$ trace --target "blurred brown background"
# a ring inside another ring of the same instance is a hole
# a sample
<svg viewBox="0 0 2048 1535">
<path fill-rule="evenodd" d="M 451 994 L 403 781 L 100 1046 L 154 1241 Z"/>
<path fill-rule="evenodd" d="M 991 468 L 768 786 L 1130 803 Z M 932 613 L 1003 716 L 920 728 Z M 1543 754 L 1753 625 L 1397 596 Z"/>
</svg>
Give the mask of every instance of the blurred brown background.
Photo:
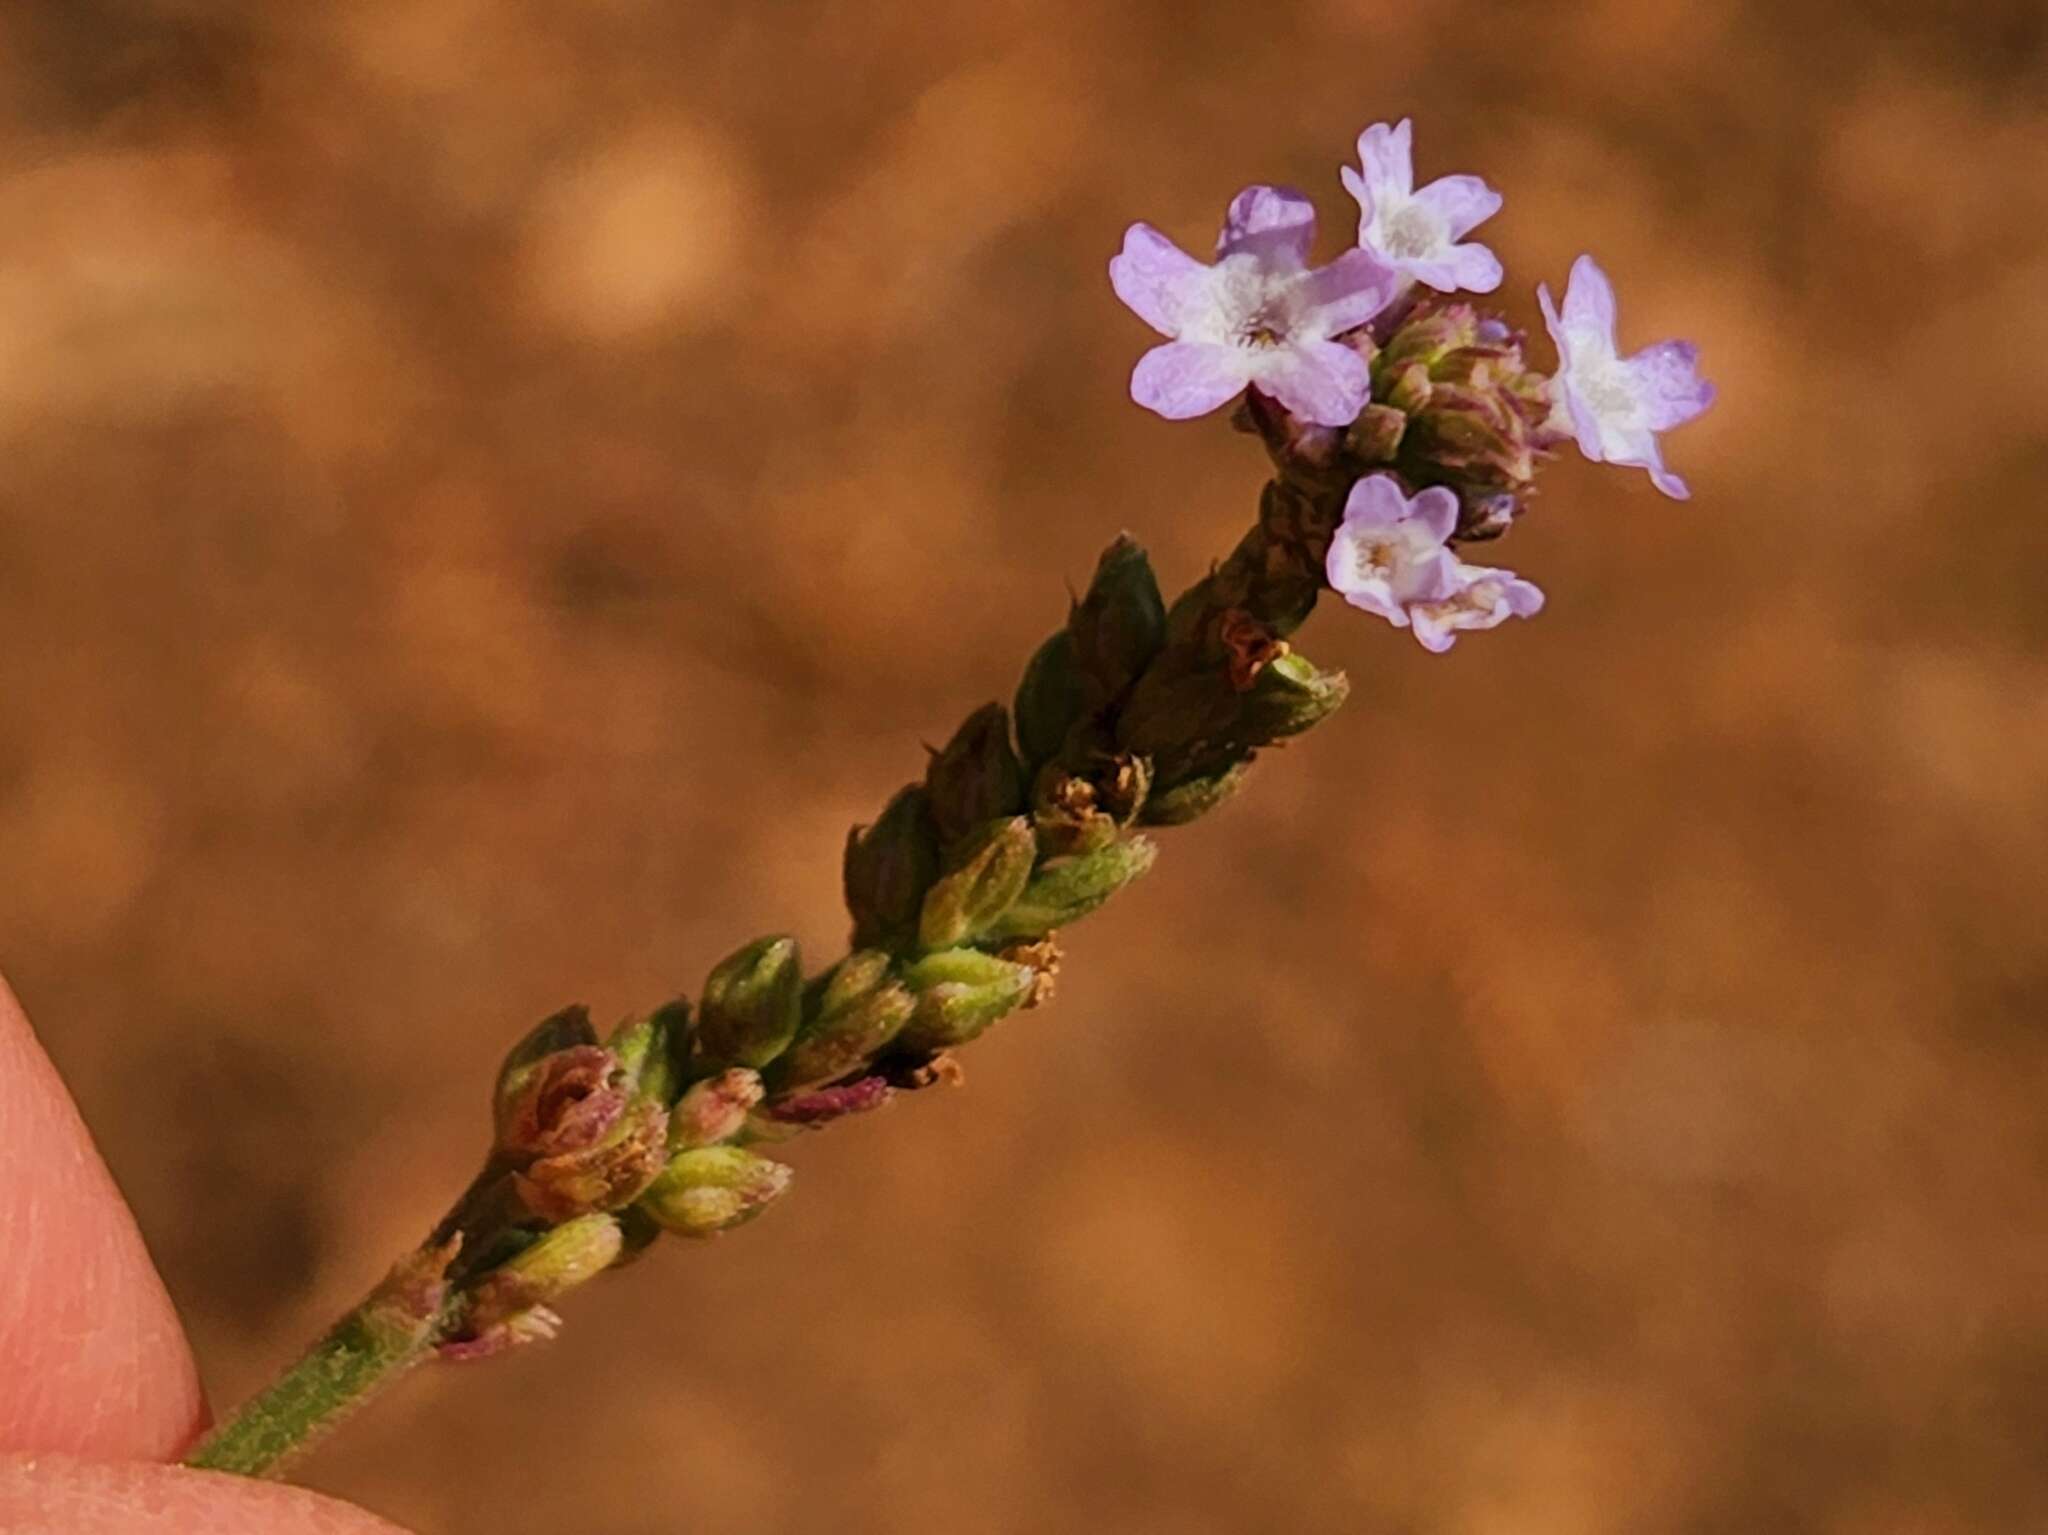
<svg viewBox="0 0 2048 1535">
<path fill-rule="evenodd" d="M 469 1173 L 495 1056 L 534 1017 L 576 998 L 610 1018 L 692 986 L 737 941 L 786 925 L 822 960 L 840 940 L 837 847 L 969 707 L 1006 690 L 1109 534 L 1131 527 L 1177 587 L 1237 537 L 1263 475 L 1255 447 L 1217 422 L 1170 427 L 1123 398 L 1145 332 L 1109 295 L 1103 264 L 1134 217 L 1199 246 L 1240 184 L 1284 179 L 1315 193 L 1333 251 L 1352 213 L 1335 174 L 1365 122 L 1416 114 L 1422 175 L 1479 171 L 1503 188 L 1512 313 L 1591 248 L 1618 279 L 1626 344 L 1695 335 L 1724 403 L 1670 444 L 1695 503 L 1568 458 L 1506 558 L 1550 589 L 1548 613 L 1441 659 L 1338 609 L 1305 637 L 1358 683 L 1353 706 L 1219 818 L 1173 837 L 1158 875 L 1074 935 L 1060 1000 L 974 1048 L 967 1085 L 801 1144 L 792 1201 L 733 1240 L 667 1252 L 577 1303 L 560 1345 L 413 1384 L 310 1463 L 314 1483 L 440 1532 L 1386 1532 L 1397 1535 L 2048 1530 L 2048 889 L 2048 521 L 2048 23 L 2037 0 L 1714 0 L 865 2 L 12 0 L 0 34 L 0 958 L 82 1101 L 190 1320 L 217 1400 L 238 1398 L 371 1279 Z"/>
</svg>

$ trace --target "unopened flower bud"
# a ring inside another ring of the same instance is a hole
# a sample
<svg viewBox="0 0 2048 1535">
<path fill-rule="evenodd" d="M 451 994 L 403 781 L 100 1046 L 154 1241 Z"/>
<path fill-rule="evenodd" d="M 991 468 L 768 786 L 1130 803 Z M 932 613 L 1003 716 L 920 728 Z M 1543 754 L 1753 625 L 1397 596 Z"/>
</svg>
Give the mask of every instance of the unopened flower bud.
<svg viewBox="0 0 2048 1535">
<path fill-rule="evenodd" d="M 908 1051 L 921 1052 L 938 1050 L 970 1041 L 994 1022 L 1023 1005 L 1031 997 L 1037 976 L 1032 966 L 1012 962 L 973 949 L 954 949 L 926 956 L 905 969 L 904 981 L 916 997 L 916 1009 L 897 1042 Z"/>
<path fill-rule="evenodd" d="M 1368 404 L 1346 434 L 1346 450 L 1363 466 L 1379 466 L 1394 462 L 1410 419 L 1405 411 L 1391 404 Z"/>
<path fill-rule="evenodd" d="M 938 872 L 939 848 L 925 789 L 911 785 L 898 793 L 871 827 L 856 828 L 849 838 L 844 863 L 845 898 L 854 922 L 854 943 L 862 947 L 885 946 L 913 934 L 926 890 Z"/>
<path fill-rule="evenodd" d="M 985 826 L 955 857 L 952 868 L 933 885 L 924 900 L 919 927 L 919 943 L 926 949 L 952 948 L 969 941 L 991 928 L 1025 887 L 1037 857 L 1037 839 L 1030 818 L 1017 816 Z"/>
<path fill-rule="evenodd" d="M 1058 756 L 1072 727 L 1081 719 L 1087 704 L 1072 633 L 1064 627 L 1045 641 L 1030 659 L 1014 700 L 1017 738 L 1027 770 L 1032 770 Z"/>
<path fill-rule="evenodd" d="M 1157 856 L 1157 845 L 1142 837 L 1130 837 L 1090 853 L 1048 861 L 1039 868 L 1024 891 L 989 935 L 997 939 L 1039 937 L 1096 909 L 1114 893 L 1149 870 Z"/>
<path fill-rule="evenodd" d="M 793 1176 L 791 1168 L 735 1146 L 713 1146 L 686 1150 L 673 1157 L 643 1195 L 638 1205 L 670 1232 L 688 1237 L 710 1237 L 750 1220 L 786 1190 Z"/>
<path fill-rule="evenodd" d="M 1409 418 L 1390 455 L 1378 451 L 1385 443 L 1365 438 L 1381 429 L 1362 420 L 1354 428 L 1361 468 L 1391 464 L 1415 488 L 1441 484 L 1453 489 L 1468 508 L 1493 495 L 1518 495 L 1532 484 L 1538 462 L 1551 446 L 1543 428 L 1554 407 L 1549 379 L 1525 365 L 1517 331 L 1463 303 L 1425 303 L 1397 330 L 1373 364 L 1375 400 Z"/>
<path fill-rule="evenodd" d="M 554 1302 L 612 1266 L 623 1250 L 624 1240 L 619 1221 L 609 1214 L 590 1214 L 559 1225 L 475 1283 L 459 1337 L 443 1351 L 466 1359 L 553 1334 L 555 1319 L 545 1312 Z"/>
<path fill-rule="evenodd" d="M 684 1092 L 671 1115 L 669 1143 L 672 1151 L 710 1145 L 729 1140 L 743 1128 L 751 1111 L 762 1102 L 765 1092 L 759 1073 L 739 1066 L 698 1082 Z"/>
<path fill-rule="evenodd" d="M 800 955 L 794 938 L 770 936 L 748 944 L 715 966 L 705 984 L 696 1037 L 696 1053 L 701 1065 L 741 1065 L 759 1068 L 775 1058 L 793 1039 L 800 1023 L 803 985 Z"/>
<path fill-rule="evenodd" d="M 1498 538 L 1508 531 L 1522 510 L 1519 498 L 1511 493 L 1502 492 L 1493 494 L 1462 497 L 1459 518 L 1454 537 L 1461 542 L 1483 542 Z"/>
<path fill-rule="evenodd" d="M 1153 759 L 1156 772 L 1164 760 L 1196 743 L 1208 741 L 1226 730 L 1238 711 L 1239 694 L 1227 670 L 1213 665 L 1177 666 L 1172 656 L 1146 674 L 1120 712 L 1117 723 L 1117 744 L 1131 753 Z"/>
<path fill-rule="evenodd" d="M 1202 817 L 1235 795 L 1250 771 L 1251 759 L 1248 755 L 1219 770 L 1198 773 L 1162 790 L 1156 790 L 1145 806 L 1140 819 L 1146 825 L 1183 825 Z"/>
<path fill-rule="evenodd" d="M 514 1106 L 521 1100 L 527 1084 L 542 1059 L 573 1047 L 598 1045 L 598 1037 L 590 1021 L 587 1008 L 573 1005 L 541 1021 L 509 1052 L 500 1067 L 494 1090 L 493 1120 L 500 1134 Z"/>
<path fill-rule="evenodd" d="M 1291 653 L 1264 667 L 1243 699 L 1240 718 L 1234 733 L 1245 746 L 1258 746 L 1304 732 L 1338 709 L 1348 695 L 1349 681 L 1342 672 L 1324 672 L 1298 653 Z"/>
<path fill-rule="evenodd" d="M 1022 770 L 1011 744 L 1008 712 L 1001 704 L 990 703 L 969 716 L 945 747 L 933 756 L 926 775 L 926 788 L 933 819 L 943 845 L 952 845 L 992 820 L 1014 814 L 1023 807 L 1025 792 Z"/>
<path fill-rule="evenodd" d="M 895 1090 L 883 1075 L 870 1075 L 855 1080 L 779 1099 L 764 1112 L 776 1123 L 804 1128 L 815 1128 L 851 1115 L 869 1112 L 887 1105 Z"/>
<path fill-rule="evenodd" d="M 889 981 L 894 958 L 884 950 L 857 950 L 845 958 L 816 985 L 817 996 L 813 1016 L 828 1016 L 840 1012 L 882 986 Z"/>
<path fill-rule="evenodd" d="M 623 1022 L 614 1032 L 607 1045 L 631 1081 L 635 1095 L 667 1104 L 674 1096 L 679 1082 L 678 1060 L 687 1056 L 687 1037 L 680 1042 L 684 1048 L 678 1052 L 675 1035 L 680 1029 L 686 1036 L 690 1011 L 686 1002 L 676 1002 L 655 1010 L 645 1018 Z"/>
<path fill-rule="evenodd" d="M 1102 555 L 1088 592 L 1071 613 L 1068 627 L 1074 641 L 1076 661 L 1085 683 L 1085 697 L 1097 706 L 1118 698 L 1143 671 L 1164 644 L 1166 613 L 1162 596 L 1145 551 L 1126 535 L 1120 535 Z"/>
<path fill-rule="evenodd" d="M 804 1029 L 792 1046 L 769 1069 L 769 1077 L 778 1095 L 811 1085 L 832 1082 L 868 1062 L 894 1039 L 913 1014 L 914 1001 L 904 986 L 891 980 L 818 1017 Z"/>
</svg>

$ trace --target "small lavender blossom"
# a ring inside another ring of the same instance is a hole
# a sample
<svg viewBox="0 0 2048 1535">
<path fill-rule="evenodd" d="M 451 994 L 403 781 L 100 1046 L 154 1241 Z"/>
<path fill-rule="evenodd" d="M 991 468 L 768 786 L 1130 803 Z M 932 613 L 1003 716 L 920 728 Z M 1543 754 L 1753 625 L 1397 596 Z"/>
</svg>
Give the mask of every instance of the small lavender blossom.
<svg viewBox="0 0 2048 1535">
<path fill-rule="evenodd" d="M 1539 286 L 1539 299 L 1561 362 L 1553 385 L 1559 405 L 1588 460 L 1647 469 L 1659 491 L 1678 500 L 1690 497 L 1687 483 L 1665 467 L 1656 434 L 1684 424 L 1704 412 L 1715 398 L 1715 387 L 1698 377 L 1696 345 L 1681 341 L 1663 341 L 1624 359 L 1617 353 L 1615 296 L 1608 277 L 1590 255 L 1581 255 L 1572 269 L 1561 315 L 1546 285 Z"/>
<path fill-rule="evenodd" d="M 1423 647 L 1437 654 L 1450 648 L 1459 630 L 1494 628 L 1510 616 L 1529 616 L 1542 608 L 1543 596 L 1535 586 L 1508 571 L 1464 564 L 1447 547 L 1458 523 L 1459 505 L 1456 495 L 1445 487 L 1430 487 L 1409 498 L 1393 476 L 1379 473 L 1354 484 L 1327 556 L 1326 573 L 1331 586 L 1351 605 L 1381 616 L 1396 627 L 1410 627 Z"/>
<path fill-rule="evenodd" d="M 1409 626 L 1411 604 L 1450 597 L 1456 560 L 1446 545 L 1458 522 L 1458 498 L 1442 486 L 1428 488 L 1410 498 L 1391 474 L 1377 474 L 1356 482 L 1349 494 L 1341 523 L 1332 539 L 1325 564 L 1328 582 L 1349 604 L 1382 617 L 1398 628 Z"/>
<path fill-rule="evenodd" d="M 1539 588 L 1506 569 L 1474 566 L 1453 560 L 1452 589 L 1444 598 L 1413 603 L 1408 612 L 1417 641 L 1434 654 L 1450 649 L 1459 631 L 1493 629 L 1510 617 L 1529 617 L 1540 611 L 1546 599 Z"/>
<path fill-rule="evenodd" d="M 1444 177 L 1418 190 L 1414 186 L 1411 121 L 1405 118 L 1397 125 L 1376 124 L 1366 129 L 1356 144 L 1362 169 L 1342 168 L 1343 185 L 1360 204 L 1359 245 L 1382 256 L 1407 278 L 1443 292 L 1465 290 L 1486 294 L 1500 287 L 1503 265 L 1489 248 L 1477 243 L 1458 243 L 1472 230 L 1499 211 L 1503 198 L 1480 178 L 1466 175 Z"/>
<path fill-rule="evenodd" d="M 1289 189 L 1255 185 L 1238 194 L 1229 207 L 1213 266 L 1195 260 L 1147 223 L 1133 224 L 1109 271 L 1118 298 L 1170 341 L 1147 352 L 1132 373 L 1133 400 L 1171 420 L 1211 413 L 1254 385 L 1304 421 L 1337 428 L 1354 422 L 1371 395 L 1368 367 L 1359 353 L 1332 338 L 1365 325 L 1392 301 L 1398 285 L 1397 274 L 1372 253 L 1355 249 L 1319 270 L 1307 266 L 1316 215 L 1305 197 Z"/>
</svg>

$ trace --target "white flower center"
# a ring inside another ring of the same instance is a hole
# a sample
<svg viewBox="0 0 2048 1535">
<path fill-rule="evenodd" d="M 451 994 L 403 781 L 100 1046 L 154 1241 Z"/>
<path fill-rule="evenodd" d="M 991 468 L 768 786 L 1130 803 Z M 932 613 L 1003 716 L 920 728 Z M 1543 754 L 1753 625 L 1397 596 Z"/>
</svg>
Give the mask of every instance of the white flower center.
<svg viewBox="0 0 2048 1535">
<path fill-rule="evenodd" d="M 1448 229 L 1423 206 L 1411 202 L 1395 210 L 1382 221 L 1381 238 L 1385 253 L 1397 259 L 1415 260 L 1430 257 L 1439 251 L 1446 241 Z"/>
<path fill-rule="evenodd" d="M 1263 268 L 1255 257 L 1243 253 L 1223 259 L 1214 270 L 1206 312 L 1192 317 L 1182 333 L 1185 339 L 1263 350 L 1279 347 L 1296 338 L 1300 316 L 1300 288 L 1304 274 L 1292 271 L 1274 272 Z"/>
<path fill-rule="evenodd" d="M 1383 536 L 1378 538 L 1362 538 L 1353 547 L 1353 567 L 1356 578 L 1361 582 L 1384 579 L 1391 573 L 1396 557 L 1396 543 L 1390 538 Z"/>
<path fill-rule="evenodd" d="M 1573 387 L 1604 428 L 1626 431 L 1641 426 L 1644 408 L 1625 365 L 1605 343 L 1605 338 L 1584 337 L 1575 344 L 1572 372 Z"/>
</svg>

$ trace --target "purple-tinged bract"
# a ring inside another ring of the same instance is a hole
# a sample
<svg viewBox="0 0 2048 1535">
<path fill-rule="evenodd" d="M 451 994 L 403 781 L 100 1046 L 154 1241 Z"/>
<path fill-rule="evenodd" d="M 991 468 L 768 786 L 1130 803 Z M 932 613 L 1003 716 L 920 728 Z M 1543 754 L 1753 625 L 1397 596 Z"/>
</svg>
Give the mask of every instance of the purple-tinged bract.
<svg viewBox="0 0 2048 1535">
<path fill-rule="evenodd" d="M 1697 374 L 1697 348 L 1690 342 L 1664 341 L 1623 359 L 1616 342 L 1616 301 L 1610 280 L 1589 254 L 1580 256 L 1573 266 L 1561 313 L 1546 286 L 1539 286 L 1539 299 L 1561 362 L 1554 385 L 1557 402 L 1587 459 L 1647 469 L 1658 489 L 1678 500 L 1691 495 L 1686 482 L 1665 467 L 1657 436 L 1699 416 L 1713 402 L 1715 389 Z"/>
<path fill-rule="evenodd" d="M 1112 284 L 1125 305 L 1170 341 L 1144 354 L 1133 373 L 1131 391 L 1136 402 L 1172 420 L 1208 414 L 1255 386 L 1304 421 L 1337 428 L 1354 422 L 1370 395 L 1368 367 L 1358 352 L 1333 338 L 1367 324 L 1393 300 L 1399 280 L 1395 271 L 1370 252 L 1354 249 L 1322 269 L 1308 266 L 1315 213 L 1305 197 L 1289 189 L 1258 185 L 1241 192 L 1230 205 L 1213 265 L 1195 260 L 1147 223 L 1133 224 L 1110 268 Z"/>
</svg>

